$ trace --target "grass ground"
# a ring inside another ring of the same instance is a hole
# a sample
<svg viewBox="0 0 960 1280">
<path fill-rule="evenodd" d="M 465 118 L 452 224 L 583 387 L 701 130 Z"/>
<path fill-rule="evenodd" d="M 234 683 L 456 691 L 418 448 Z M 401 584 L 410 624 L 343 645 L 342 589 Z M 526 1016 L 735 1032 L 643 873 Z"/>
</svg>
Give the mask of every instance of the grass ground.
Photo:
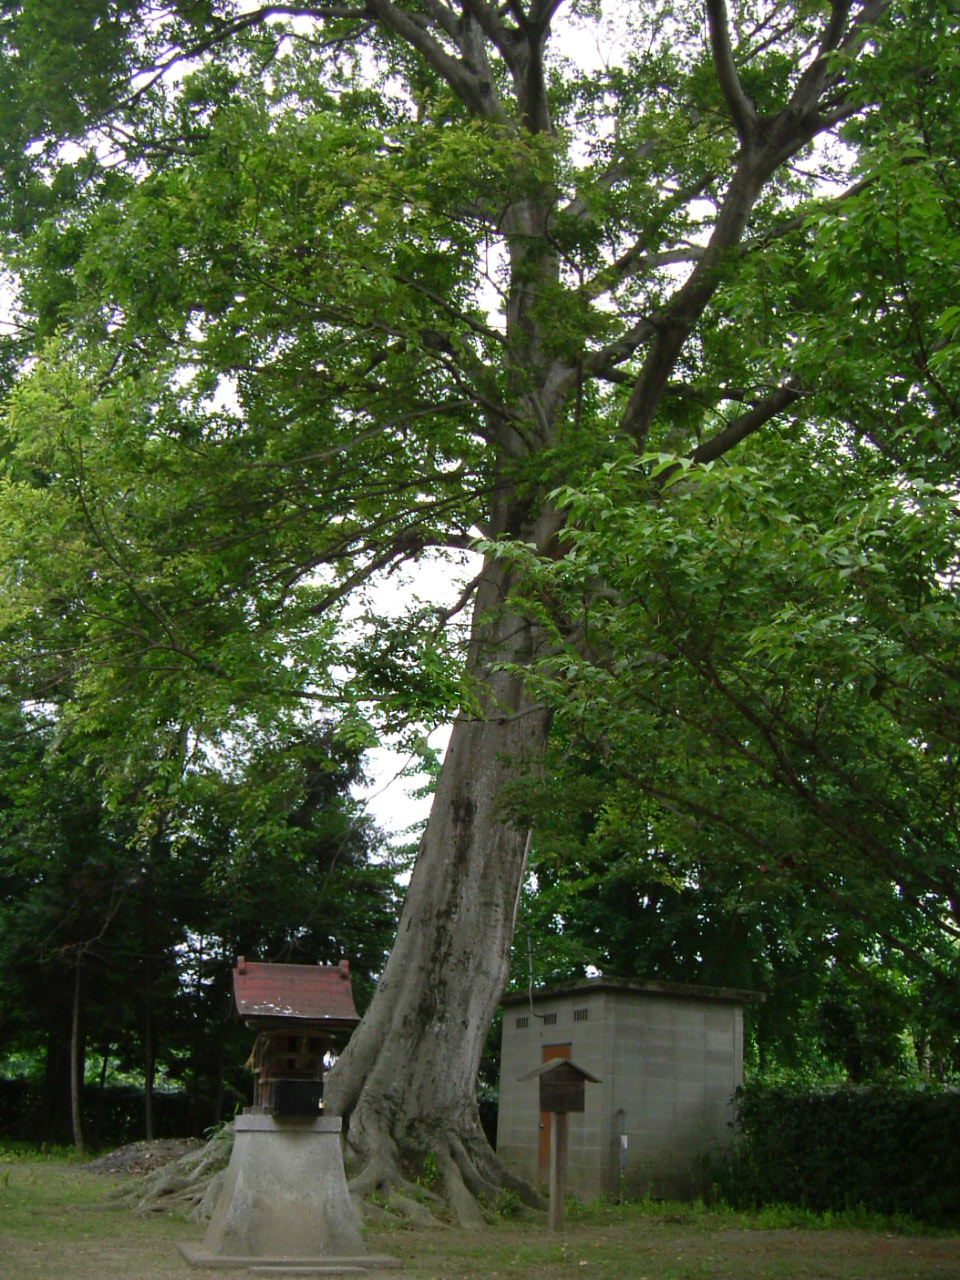
<svg viewBox="0 0 960 1280">
<path fill-rule="evenodd" d="M 503 1221 L 478 1233 L 443 1227 L 428 1231 L 376 1230 L 368 1235 L 371 1252 L 394 1254 L 403 1262 L 403 1280 L 626 1280 L 960 1280 L 960 1235 L 901 1233 L 884 1224 L 869 1230 L 836 1224 L 812 1226 L 808 1216 L 768 1212 L 761 1217 L 634 1205 L 593 1207 L 571 1212 L 564 1233 L 550 1233 L 544 1225 Z M 107 1196 L 118 1180 L 97 1175 L 74 1163 L 0 1156 L 0 1280 L 224 1280 L 240 1280 L 243 1272 L 190 1270 L 176 1248 L 178 1241 L 199 1243 L 201 1228 L 170 1215 L 155 1215 L 142 1219 L 111 1206 Z M 398 1272 L 383 1273 L 376 1280 L 397 1279 Z"/>
</svg>

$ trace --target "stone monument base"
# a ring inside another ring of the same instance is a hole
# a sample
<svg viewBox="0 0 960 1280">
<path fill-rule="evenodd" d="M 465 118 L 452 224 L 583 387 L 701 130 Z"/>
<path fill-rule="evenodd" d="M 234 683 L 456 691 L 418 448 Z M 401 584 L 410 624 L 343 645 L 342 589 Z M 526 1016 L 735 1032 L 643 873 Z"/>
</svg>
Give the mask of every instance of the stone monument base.
<svg viewBox="0 0 960 1280">
<path fill-rule="evenodd" d="M 213 1269 L 243 1268 L 260 1275 L 349 1275 L 401 1265 L 393 1257 L 365 1255 L 355 1211 L 347 1189 L 340 1146 L 340 1116 L 281 1118 L 248 1110 L 234 1121 L 235 1141 L 223 1188 L 201 1246 L 180 1245 L 182 1254 L 192 1266 Z"/>
<path fill-rule="evenodd" d="M 354 1258 L 348 1257 L 307 1259 L 303 1258 L 255 1258 L 247 1256 L 214 1256 L 202 1247 L 179 1244 L 180 1251 L 192 1267 L 212 1270 L 245 1269 L 252 1275 L 271 1276 L 318 1276 L 365 1275 L 372 1271 L 400 1267 L 399 1260 L 387 1255 L 365 1255 Z"/>
</svg>

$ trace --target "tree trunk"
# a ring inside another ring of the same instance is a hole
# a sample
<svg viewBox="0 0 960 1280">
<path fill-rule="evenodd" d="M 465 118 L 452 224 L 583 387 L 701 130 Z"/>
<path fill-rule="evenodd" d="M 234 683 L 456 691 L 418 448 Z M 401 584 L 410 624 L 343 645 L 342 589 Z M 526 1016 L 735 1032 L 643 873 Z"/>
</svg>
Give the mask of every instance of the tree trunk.
<svg viewBox="0 0 960 1280">
<path fill-rule="evenodd" d="M 155 1056 L 153 1029 L 153 1018 L 152 999 L 148 994 L 144 1023 L 143 1049 L 144 1091 L 144 1136 L 146 1141 L 151 1141 L 154 1136 L 154 1102 Z"/>
<path fill-rule="evenodd" d="M 161 814 L 158 828 L 151 838 L 143 868 L 143 895 L 145 926 L 144 940 L 145 962 L 143 993 L 143 1042 L 142 1046 L 144 1081 L 144 1137 L 148 1142 L 154 1139 L 154 1095 L 156 1064 L 155 1012 L 155 973 L 154 958 L 156 953 L 154 875 L 162 839 L 164 818 Z"/>
<path fill-rule="evenodd" d="M 413 1209 L 408 1176 L 430 1153 L 434 1158 L 444 1197 L 465 1224 L 481 1221 L 476 1198 L 492 1198 L 505 1184 L 520 1190 L 534 1203 L 540 1198 L 499 1164 L 482 1131 L 475 1099 L 475 1084 L 482 1048 L 507 976 L 527 843 L 526 827 L 512 821 L 505 803 L 505 787 L 523 771 L 537 766 L 549 729 L 548 711 L 529 702 L 520 675 L 491 667 L 488 660 L 495 652 L 499 663 L 525 663 L 539 639 L 533 624 L 509 612 L 495 613 L 509 592 L 509 572 L 495 561 L 489 563 L 478 597 L 469 669 L 480 688 L 480 709 L 474 718 L 464 714 L 455 722 L 430 815 L 403 908 L 397 939 L 367 1014 L 328 1079 L 324 1097 L 331 1110 L 349 1117 L 348 1149 L 358 1170 L 353 1187 L 356 1192 L 389 1191 L 403 1208 Z"/>
<path fill-rule="evenodd" d="M 52 1022 L 46 1035 L 44 1071 L 38 1104 L 26 1121 L 26 1135 L 37 1144 L 62 1143 L 70 1141 L 70 1059 L 71 995 L 69 1003 L 65 998 L 60 1008 L 47 1010 Z"/>
<path fill-rule="evenodd" d="M 70 1074 L 70 1093 L 72 1132 L 74 1146 L 79 1156 L 85 1156 L 85 1148 L 81 1111 L 85 1058 L 81 1027 L 81 959 L 79 953 L 75 960 L 71 1026 Z"/>
</svg>

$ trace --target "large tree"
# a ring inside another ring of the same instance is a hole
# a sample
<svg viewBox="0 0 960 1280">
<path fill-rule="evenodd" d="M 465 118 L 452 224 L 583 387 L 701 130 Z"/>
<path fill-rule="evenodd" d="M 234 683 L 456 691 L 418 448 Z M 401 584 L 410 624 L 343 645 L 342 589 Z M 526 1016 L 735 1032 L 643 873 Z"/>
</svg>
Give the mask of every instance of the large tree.
<svg viewBox="0 0 960 1280">
<path fill-rule="evenodd" d="M 612 501 L 668 511 L 669 491 L 641 459 L 664 449 L 704 464 L 797 418 L 836 420 L 844 389 L 798 342 L 793 317 L 816 250 L 815 222 L 843 210 L 860 120 L 876 118 L 878 87 L 917 73 L 921 104 L 936 115 L 950 19 L 934 7 L 834 0 L 829 4 L 653 4 L 612 13 L 537 0 L 238 6 L 25 0 L 3 6 L 8 261 L 21 280 L 21 311 L 9 361 L 32 355 L 6 410 L 5 590 L 12 677 L 34 694 L 67 689 L 77 722 L 97 723 L 110 767 L 123 771 L 125 752 L 183 717 L 213 738 L 236 716 L 306 701 L 346 707 L 358 734 L 452 715 L 453 730 L 392 953 L 368 1012 L 329 1084 L 327 1100 L 347 1116 L 360 1189 L 402 1184 L 405 1159 L 433 1151 L 448 1194 L 466 1220 L 504 1177 L 478 1126 L 473 1087 L 484 1036 L 506 976 L 530 821 L 510 804 L 510 783 L 540 760 L 552 713 L 527 673 L 576 632 L 547 625 L 522 556 L 502 554 L 509 543 L 554 563 L 567 553 L 570 515 L 554 494 L 606 461 L 637 482 Z M 352 602 L 368 583 L 430 553 L 467 548 L 480 533 L 483 567 L 447 613 L 416 604 L 399 620 Z M 821 306 L 834 319 L 869 292 L 834 264 Z M 832 434 L 834 462 L 858 433 L 847 422 Z M 600 42 L 606 52 L 584 65 L 573 54 Z"/>
</svg>

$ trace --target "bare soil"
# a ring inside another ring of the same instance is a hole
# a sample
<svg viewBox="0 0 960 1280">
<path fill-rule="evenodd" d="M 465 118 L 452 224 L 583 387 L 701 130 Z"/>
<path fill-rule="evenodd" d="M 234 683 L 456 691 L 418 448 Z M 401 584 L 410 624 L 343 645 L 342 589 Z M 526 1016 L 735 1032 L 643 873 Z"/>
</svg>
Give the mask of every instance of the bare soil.
<svg viewBox="0 0 960 1280">
<path fill-rule="evenodd" d="M 204 1145 L 199 1138 L 159 1139 L 132 1143 L 94 1159 L 85 1166 L 88 1171 L 96 1173 L 129 1176 L 137 1176 L 154 1171 L 190 1152 L 198 1150 Z"/>
<path fill-rule="evenodd" d="M 692 1214 L 660 1215 L 635 1207 L 610 1207 L 570 1223 L 563 1233 L 550 1233 L 542 1223 L 501 1223 L 476 1232 L 442 1226 L 432 1230 L 375 1229 L 367 1233 L 370 1252 L 395 1254 L 404 1263 L 404 1271 L 377 1273 L 371 1280 L 577 1280 L 960 1280 L 960 1236 L 919 1236 L 848 1230 L 768 1230 L 727 1224 Z M 96 1174 L 82 1166 L 22 1160 L 0 1162 L 0 1280 L 237 1280 L 248 1280 L 249 1272 L 190 1269 L 176 1247 L 179 1241 L 199 1243 L 204 1228 L 167 1213 L 136 1218 L 129 1210 L 110 1206 L 109 1193 L 123 1181 L 114 1174 Z"/>
</svg>

